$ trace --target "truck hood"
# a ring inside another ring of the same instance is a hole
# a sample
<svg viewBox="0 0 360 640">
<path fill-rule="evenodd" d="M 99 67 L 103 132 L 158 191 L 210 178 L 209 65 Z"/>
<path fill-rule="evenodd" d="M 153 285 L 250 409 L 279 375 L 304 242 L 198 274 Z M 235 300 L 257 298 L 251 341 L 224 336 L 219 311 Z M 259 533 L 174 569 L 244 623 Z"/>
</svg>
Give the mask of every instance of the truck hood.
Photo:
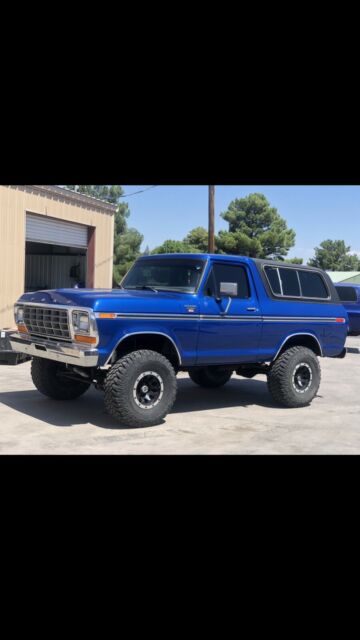
<svg viewBox="0 0 360 640">
<path fill-rule="evenodd" d="M 110 289 L 58 289 L 56 290 L 47 290 L 23 294 L 18 302 L 50 304 L 79 307 L 87 307 L 92 309 L 96 312 L 147 312 L 151 313 L 171 311 L 181 313 L 187 313 L 187 309 L 183 306 L 188 303 L 196 305 L 196 295 L 187 293 L 157 292 L 142 290 Z"/>
</svg>

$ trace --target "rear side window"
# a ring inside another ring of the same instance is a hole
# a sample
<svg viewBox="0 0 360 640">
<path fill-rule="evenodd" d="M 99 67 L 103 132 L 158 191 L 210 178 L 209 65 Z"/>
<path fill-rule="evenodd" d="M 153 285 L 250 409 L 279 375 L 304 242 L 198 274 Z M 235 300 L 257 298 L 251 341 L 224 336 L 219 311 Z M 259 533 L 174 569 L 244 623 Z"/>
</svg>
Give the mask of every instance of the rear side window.
<svg viewBox="0 0 360 640">
<path fill-rule="evenodd" d="M 340 300 L 344 302 L 357 302 L 357 292 L 355 288 L 354 287 L 346 286 L 342 286 L 340 287 L 336 287 Z"/>
<path fill-rule="evenodd" d="M 281 295 L 281 289 L 278 269 L 276 268 L 267 267 L 266 269 L 266 273 L 272 290 L 274 294 L 279 295 Z"/>
<path fill-rule="evenodd" d="M 300 298 L 329 299 L 329 292 L 324 280 L 320 274 L 316 272 L 292 268 L 265 266 L 265 272 L 273 294 L 279 296 Z"/>
<path fill-rule="evenodd" d="M 303 297 L 320 298 L 326 299 L 329 297 L 329 293 L 323 279 L 319 273 L 303 271 L 299 270 L 298 272 L 299 276 L 302 294 Z"/>
<path fill-rule="evenodd" d="M 205 289 L 205 294 L 208 296 L 215 297 L 220 295 L 220 282 L 232 283 L 236 283 L 238 292 L 236 298 L 246 299 L 250 297 L 250 288 L 246 272 L 244 267 L 240 266 L 222 264 L 218 263 L 219 264 L 214 264 L 208 279 Z"/>
<path fill-rule="evenodd" d="M 301 295 L 299 282 L 296 269 L 285 269 L 280 268 L 279 273 L 282 285 L 283 295 L 285 296 L 300 297 Z"/>
</svg>

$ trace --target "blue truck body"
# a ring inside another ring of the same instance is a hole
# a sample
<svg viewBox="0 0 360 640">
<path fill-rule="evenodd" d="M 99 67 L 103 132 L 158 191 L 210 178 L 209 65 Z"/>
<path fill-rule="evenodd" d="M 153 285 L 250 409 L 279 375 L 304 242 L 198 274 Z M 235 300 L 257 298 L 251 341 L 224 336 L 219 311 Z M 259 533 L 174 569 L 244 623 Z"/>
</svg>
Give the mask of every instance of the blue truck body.
<svg viewBox="0 0 360 640">
<path fill-rule="evenodd" d="M 267 375 L 269 389 L 276 401 L 288 407 L 303 406 L 314 398 L 320 383 L 319 357 L 344 357 L 349 324 L 348 315 L 328 275 L 323 271 L 301 266 L 236 256 L 197 254 L 175 254 L 141 257 L 124 278 L 120 289 L 63 289 L 25 293 L 17 302 L 14 312 L 19 331 L 11 339 L 12 350 L 32 357 L 32 378 L 40 392 L 58 399 L 71 399 L 83 394 L 92 383 L 105 391 L 105 407 L 114 417 L 130 426 L 145 426 L 158 423 L 171 409 L 176 395 L 176 373 L 187 370 L 192 381 L 201 386 L 216 387 L 226 383 L 234 372 L 247 378 L 262 372 Z"/>
<path fill-rule="evenodd" d="M 349 320 L 349 333 L 352 335 L 360 335 L 360 284 L 340 283 L 335 287 L 344 306 L 347 312 Z"/>
<path fill-rule="evenodd" d="M 75 289 L 63 289 L 24 294 L 17 303 L 35 303 L 88 308 L 94 311 L 95 315 L 102 313 L 115 313 L 117 318 L 96 319 L 100 339 L 98 347 L 99 357 L 98 366 L 105 366 L 120 341 L 131 334 L 156 333 L 167 335 L 177 348 L 182 366 L 209 365 L 250 362 L 272 361 L 287 339 L 297 334 L 312 335 L 321 346 L 321 355 L 329 357 L 337 356 L 343 350 L 348 328 L 348 316 L 339 300 L 329 302 L 270 298 L 254 260 L 246 257 L 218 256 L 191 254 L 181 257 L 204 260 L 205 266 L 198 292 L 192 294 L 146 291 Z M 214 299 L 205 295 L 204 287 L 212 265 L 218 262 L 245 266 L 249 277 L 251 297 L 245 300 L 234 300 L 227 314 L 222 316 L 227 301 L 218 302 Z M 169 255 L 159 255 L 157 259 L 168 259 Z M 150 258 L 143 257 L 142 262 Z"/>
</svg>

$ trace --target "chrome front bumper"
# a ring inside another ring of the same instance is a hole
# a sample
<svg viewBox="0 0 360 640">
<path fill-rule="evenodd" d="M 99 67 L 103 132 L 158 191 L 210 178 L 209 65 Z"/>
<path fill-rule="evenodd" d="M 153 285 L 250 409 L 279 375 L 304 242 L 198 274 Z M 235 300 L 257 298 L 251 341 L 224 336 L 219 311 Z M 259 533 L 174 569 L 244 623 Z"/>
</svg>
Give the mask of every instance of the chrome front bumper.
<svg viewBox="0 0 360 640">
<path fill-rule="evenodd" d="M 22 334 L 15 333 L 10 336 L 10 343 L 13 351 L 26 354 L 30 356 L 43 358 L 84 367 L 96 367 L 98 362 L 99 354 L 97 349 L 91 349 L 70 343 L 51 342 L 47 340 L 30 338 L 25 338 Z"/>
</svg>

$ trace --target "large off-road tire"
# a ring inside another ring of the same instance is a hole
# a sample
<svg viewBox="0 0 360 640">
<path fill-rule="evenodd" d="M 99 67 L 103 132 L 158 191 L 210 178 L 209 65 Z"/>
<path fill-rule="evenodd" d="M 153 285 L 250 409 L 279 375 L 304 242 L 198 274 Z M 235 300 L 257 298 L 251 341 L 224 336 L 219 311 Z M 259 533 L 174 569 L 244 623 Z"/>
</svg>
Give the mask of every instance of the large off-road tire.
<svg viewBox="0 0 360 640">
<path fill-rule="evenodd" d="M 106 377 L 104 386 L 105 394 L 105 406 L 108 413 L 125 427 L 147 427 L 159 424 L 170 411 L 175 401 L 177 390 L 176 374 L 169 360 L 157 352 L 149 350 L 137 350 L 122 357 L 113 365 Z"/>
<path fill-rule="evenodd" d="M 230 379 L 232 375 L 232 371 L 225 370 L 215 366 L 211 366 L 209 367 L 200 368 L 194 369 L 189 371 L 189 376 L 193 382 L 203 387 L 208 388 L 216 388 L 225 385 Z"/>
<path fill-rule="evenodd" d="M 31 364 L 31 374 L 33 382 L 37 389 L 44 395 L 57 400 L 72 400 L 84 394 L 90 387 L 90 383 L 67 379 L 59 374 L 66 369 L 65 364 L 49 360 L 34 357 Z"/>
<path fill-rule="evenodd" d="M 275 401 L 284 406 L 292 408 L 305 406 L 309 404 L 316 395 L 320 385 L 321 377 L 321 372 L 319 362 L 315 353 L 311 350 L 307 348 L 299 346 L 295 346 L 283 352 L 271 367 L 268 377 L 268 387 L 271 394 Z"/>
</svg>

